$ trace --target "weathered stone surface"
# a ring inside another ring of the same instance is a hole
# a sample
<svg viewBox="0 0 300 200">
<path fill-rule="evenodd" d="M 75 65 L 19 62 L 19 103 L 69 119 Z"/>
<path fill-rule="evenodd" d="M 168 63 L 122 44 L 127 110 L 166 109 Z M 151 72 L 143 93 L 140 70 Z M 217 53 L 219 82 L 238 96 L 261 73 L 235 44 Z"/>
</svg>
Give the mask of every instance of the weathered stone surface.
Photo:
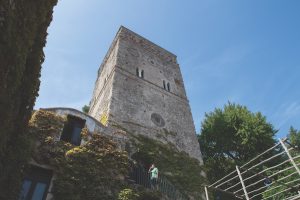
<svg viewBox="0 0 300 200">
<path fill-rule="evenodd" d="M 105 125 L 118 124 L 134 134 L 142 134 L 166 143 L 170 142 L 176 146 L 178 150 L 186 151 L 191 157 L 196 157 L 202 164 L 202 159 L 189 104 L 185 91 L 182 76 L 175 55 L 167 51 L 124 27 L 121 27 L 99 69 L 98 76 L 93 94 L 89 115 L 95 118 Z"/>
</svg>

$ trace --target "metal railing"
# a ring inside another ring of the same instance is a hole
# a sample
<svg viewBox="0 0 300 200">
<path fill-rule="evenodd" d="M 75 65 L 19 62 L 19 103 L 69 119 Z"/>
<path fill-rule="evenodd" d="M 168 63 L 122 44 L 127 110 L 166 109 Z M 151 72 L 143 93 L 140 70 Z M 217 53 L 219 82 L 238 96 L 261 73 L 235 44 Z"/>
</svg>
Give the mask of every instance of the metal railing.
<svg viewBox="0 0 300 200">
<path fill-rule="evenodd" d="M 290 196 L 295 194 L 289 192 L 294 190 L 299 192 L 298 197 L 299 199 L 300 195 L 299 189 L 300 183 L 294 183 L 300 180 L 300 162 L 296 160 L 300 158 L 298 151 L 298 148 L 288 142 L 286 138 L 284 139 L 280 139 L 277 144 L 261 153 L 242 166 L 236 166 L 236 170 L 230 173 L 209 186 L 205 186 L 206 195 L 206 199 L 209 200 L 208 189 L 222 192 L 228 194 L 230 194 L 236 198 L 249 200 L 254 199 L 263 199 L 265 200 L 277 197 L 280 195 Z M 268 153 L 272 153 L 271 156 L 263 157 L 262 156 Z M 271 194 L 267 196 L 267 191 Z M 287 163 L 291 163 L 288 166 Z M 292 196 L 293 198 L 297 196 Z"/>
<path fill-rule="evenodd" d="M 162 175 L 160 173 L 155 186 L 151 185 L 150 178 L 150 174 L 140 165 L 131 165 L 131 170 L 129 176 L 129 178 L 137 184 L 149 189 L 156 190 L 157 190 L 167 197 L 172 200 L 189 200 L 189 198 L 185 195 L 175 188 L 175 186 Z"/>
</svg>

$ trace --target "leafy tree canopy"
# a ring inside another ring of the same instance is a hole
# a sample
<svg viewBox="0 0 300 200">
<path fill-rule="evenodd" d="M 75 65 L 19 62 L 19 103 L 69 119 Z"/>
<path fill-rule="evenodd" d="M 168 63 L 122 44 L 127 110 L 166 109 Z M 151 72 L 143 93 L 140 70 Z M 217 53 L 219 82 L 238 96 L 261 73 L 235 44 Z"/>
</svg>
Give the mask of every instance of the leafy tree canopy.
<svg viewBox="0 0 300 200">
<path fill-rule="evenodd" d="M 300 131 L 299 131 L 291 126 L 289 132 L 288 137 L 292 145 L 294 145 L 300 147 Z"/>
<path fill-rule="evenodd" d="M 224 176 L 230 171 L 234 170 L 234 165 L 241 165 L 255 156 L 274 145 L 275 141 L 273 138 L 277 131 L 266 119 L 260 112 L 254 113 L 248 110 L 247 107 L 232 103 L 229 103 L 225 105 L 223 109 L 217 108 L 212 112 L 205 114 L 205 118 L 202 123 L 201 132 L 199 136 L 199 141 L 203 156 L 207 173 L 208 179 L 212 182 Z"/>
<path fill-rule="evenodd" d="M 82 108 L 82 110 L 84 113 L 88 113 L 90 109 L 90 106 L 86 105 L 85 104 Z"/>
</svg>

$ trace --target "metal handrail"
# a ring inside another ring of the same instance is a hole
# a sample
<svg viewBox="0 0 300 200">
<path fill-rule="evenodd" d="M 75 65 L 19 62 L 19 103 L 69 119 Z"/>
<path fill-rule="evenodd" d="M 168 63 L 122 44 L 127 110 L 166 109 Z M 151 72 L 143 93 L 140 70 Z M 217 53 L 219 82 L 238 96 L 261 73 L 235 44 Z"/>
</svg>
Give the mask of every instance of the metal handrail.
<svg viewBox="0 0 300 200">
<path fill-rule="evenodd" d="M 157 181 L 155 188 L 151 187 L 150 179 L 150 175 L 142 166 L 138 165 L 131 165 L 131 170 L 129 174 L 129 178 L 132 180 L 137 184 L 149 189 L 156 190 L 160 191 L 160 192 L 168 197 L 173 200 L 189 200 L 189 198 L 178 190 L 177 190 L 175 186 L 168 181 L 164 176 L 160 174 Z"/>
</svg>

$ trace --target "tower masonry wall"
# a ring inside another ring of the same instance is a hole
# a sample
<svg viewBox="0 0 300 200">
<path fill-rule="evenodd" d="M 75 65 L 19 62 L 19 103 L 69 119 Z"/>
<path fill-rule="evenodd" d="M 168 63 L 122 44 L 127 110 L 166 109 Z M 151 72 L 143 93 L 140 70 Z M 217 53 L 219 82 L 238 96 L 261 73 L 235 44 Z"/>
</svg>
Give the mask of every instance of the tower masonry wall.
<svg viewBox="0 0 300 200">
<path fill-rule="evenodd" d="M 141 134 L 154 139 L 159 140 L 165 143 L 172 143 L 178 150 L 187 152 L 192 157 L 197 158 L 202 164 L 202 158 L 195 131 L 192 115 L 185 91 L 182 76 L 175 55 L 165 50 L 142 37 L 123 27 L 121 27 L 106 58 L 101 66 L 100 73 L 97 80 L 91 105 L 90 115 L 99 120 L 105 111 L 108 116 L 108 125 L 114 123 L 118 124 L 134 134 Z M 106 81 L 100 80 L 109 75 Z M 141 71 L 143 71 L 143 76 L 141 77 Z"/>
<path fill-rule="evenodd" d="M 90 106 L 89 114 L 94 117 L 98 120 L 100 121 L 102 116 L 108 116 L 111 97 L 112 91 L 112 85 L 114 73 L 114 68 L 116 65 L 116 58 L 118 42 L 117 41 L 112 44 L 111 48 L 111 52 L 106 56 L 103 62 L 98 71 L 98 74 L 97 79 L 95 83 L 95 87 L 93 93 L 93 95 Z"/>
</svg>

